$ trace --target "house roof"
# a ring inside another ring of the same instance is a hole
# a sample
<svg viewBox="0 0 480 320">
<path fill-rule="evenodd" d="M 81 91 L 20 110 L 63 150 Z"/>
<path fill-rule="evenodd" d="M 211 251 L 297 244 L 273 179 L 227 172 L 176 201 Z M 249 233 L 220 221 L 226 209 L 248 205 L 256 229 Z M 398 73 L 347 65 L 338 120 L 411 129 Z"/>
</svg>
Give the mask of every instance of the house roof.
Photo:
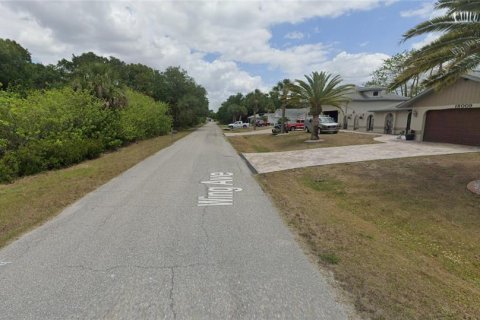
<svg viewBox="0 0 480 320">
<path fill-rule="evenodd" d="M 410 109 L 405 109 L 399 110 L 398 107 L 400 104 L 397 103 L 386 106 L 385 108 L 379 109 L 368 110 L 368 112 L 384 112 L 401 111 L 407 111 Z"/>
<path fill-rule="evenodd" d="M 404 108 L 400 109 L 395 107 L 393 108 L 389 108 L 373 110 L 368 110 L 368 112 L 391 112 L 406 111 L 410 111 L 413 109 L 409 108 Z"/>
<path fill-rule="evenodd" d="M 402 109 L 407 109 L 412 108 L 412 104 L 425 97 L 433 93 L 435 89 L 431 88 L 430 88 L 425 90 L 416 96 L 407 101 L 404 102 L 398 105 L 397 108 Z M 480 71 L 473 71 L 468 74 L 461 76 L 461 78 L 477 82 L 480 82 Z"/>
<path fill-rule="evenodd" d="M 408 100 L 408 98 L 392 93 L 386 93 L 386 88 L 382 87 L 366 87 L 356 86 L 354 90 L 347 94 L 352 101 L 403 101 Z M 368 95 L 367 92 L 374 92 L 376 91 L 378 92 L 378 96 Z"/>
<path fill-rule="evenodd" d="M 480 82 L 480 70 L 475 70 L 473 71 L 472 71 L 468 74 L 463 76 L 463 78 L 474 81 L 479 82 Z"/>
<path fill-rule="evenodd" d="M 375 91 L 379 91 L 386 90 L 386 88 L 384 87 L 365 87 L 357 86 L 357 91 L 362 92 Z"/>
</svg>

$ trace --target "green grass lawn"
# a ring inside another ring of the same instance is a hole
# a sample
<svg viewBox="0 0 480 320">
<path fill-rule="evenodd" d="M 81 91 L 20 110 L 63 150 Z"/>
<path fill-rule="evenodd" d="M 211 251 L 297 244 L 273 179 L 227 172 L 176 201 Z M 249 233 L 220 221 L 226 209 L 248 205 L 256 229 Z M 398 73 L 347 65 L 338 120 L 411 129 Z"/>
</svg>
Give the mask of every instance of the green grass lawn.
<svg viewBox="0 0 480 320">
<path fill-rule="evenodd" d="M 115 152 L 103 154 L 99 159 L 87 161 L 65 169 L 51 171 L 19 179 L 11 184 L 0 184 L 0 248 L 23 233 L 40 224 L 59 213 L 64 208 L 149 156 L 168 146 L 187 135 L 190 132 L 179 132 L 173 136 L 169 135 L 142 141 L 120 149 Z"/>
<path fill-rule="evenodd" d="M 287 151 L 307 149 L 327 147 L 332 147 L 352 145 L 367 144 L 378 143 L 372 139 L 378 135 L 370 135 L 340 132 L 336 134 L 321 134 L 319 138 L 323 141 L 312 143 L 304 142 L 310 139 L 310 134 L 303 131 L 295 131 L 289 133 L 278 135 L 269 134 L 228 137 L 230 142 L 239 153 L 245 153 Z"/>
<path fill-rule="evenodd" d="M 319 265 L 332 271 L 341 286 L 353 296 L 356 309 L 364 316 L 375 319 L 480 319 L 480 196 L 466 190 L 467 182 L 480 178 L 480 153 L 451 155 L 375 161 L 314 167 L 259 175 L 258 179 L 266 191 L 271 195 L 286 221 L 299 236 L 308 251 L 316 258 Z"/>
</svg>

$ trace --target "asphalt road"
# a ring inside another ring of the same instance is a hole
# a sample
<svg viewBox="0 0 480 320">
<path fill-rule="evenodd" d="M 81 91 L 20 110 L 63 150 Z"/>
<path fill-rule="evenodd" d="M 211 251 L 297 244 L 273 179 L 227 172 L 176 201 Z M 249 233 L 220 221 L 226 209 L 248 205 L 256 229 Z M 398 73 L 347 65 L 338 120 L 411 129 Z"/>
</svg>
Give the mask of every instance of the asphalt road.
<svg viewBox="0 0 480 320">
<path fill-rule="evenodd" d="M 349 308 L 338 302 L 333 289 L 323 276 L 302 252 L 269 200 L 261 190 L 243 161 L 226 141 L 218 127 L 210 123 L 166 149 L 147 159 L 68 208 L 56 218 L 24 236 L 0 251 L 0 319 L 346 319 L 349 315 Z M 199 197 L 204 197 L 200 204 L 209 204 L 199 207 Z"/>
</svg>

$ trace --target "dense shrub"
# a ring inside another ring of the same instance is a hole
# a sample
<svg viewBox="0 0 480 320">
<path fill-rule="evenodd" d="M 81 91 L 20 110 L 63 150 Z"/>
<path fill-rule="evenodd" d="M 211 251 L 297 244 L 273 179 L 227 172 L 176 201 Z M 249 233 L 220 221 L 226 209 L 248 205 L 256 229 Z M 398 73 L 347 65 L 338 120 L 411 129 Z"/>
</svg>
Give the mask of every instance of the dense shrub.
<svg viewBox="0 0 480 320">
<path fill-rule="evenodd" d="M 132 141 L 167 134 L 171 129 L 171 118 L 167 115 L 168 107 L 165 103 L 159 102 L 155 102 L 152 98 L 132 90 L 127 90 L 127 96 L 128 106 L 120 110 L 120 136 L 123 141 Z"/>
<path fill-rule="evenodd" d="M 0 182 L 10 181 L 16 177 L 68 166 L 84 160 L 98 157 L 104 150 L 117 148 L 126 142 L 138 140 L 167 133 L 171 126 L 171 119 L 166 114 L 169 108 L 165 104 L 156 102 L 152 99 L 133 91 L 127 91 L 128 106 L 120 110 L 106 108 L 103 102 L 84 91 L 75 91 L 68 88 L 31 92 L 25 99 L 10 93 L 0 92 Z"/>
</svg>

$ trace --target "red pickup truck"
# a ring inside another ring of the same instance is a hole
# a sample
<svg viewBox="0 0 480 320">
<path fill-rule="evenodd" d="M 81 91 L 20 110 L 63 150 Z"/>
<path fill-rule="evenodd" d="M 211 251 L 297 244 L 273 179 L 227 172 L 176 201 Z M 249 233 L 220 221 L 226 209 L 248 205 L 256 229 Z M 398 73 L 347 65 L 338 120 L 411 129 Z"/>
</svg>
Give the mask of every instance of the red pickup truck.
<svg viewBox="0 0 480 320">
<path fill-rule="evenodd" d="M 299 129 L 300 130 L 304 130 L 305 127 L 304 120 L 297 120 L 294 122 L 287 122 L 287 130 L 292 131 Z"/>
</svg>

